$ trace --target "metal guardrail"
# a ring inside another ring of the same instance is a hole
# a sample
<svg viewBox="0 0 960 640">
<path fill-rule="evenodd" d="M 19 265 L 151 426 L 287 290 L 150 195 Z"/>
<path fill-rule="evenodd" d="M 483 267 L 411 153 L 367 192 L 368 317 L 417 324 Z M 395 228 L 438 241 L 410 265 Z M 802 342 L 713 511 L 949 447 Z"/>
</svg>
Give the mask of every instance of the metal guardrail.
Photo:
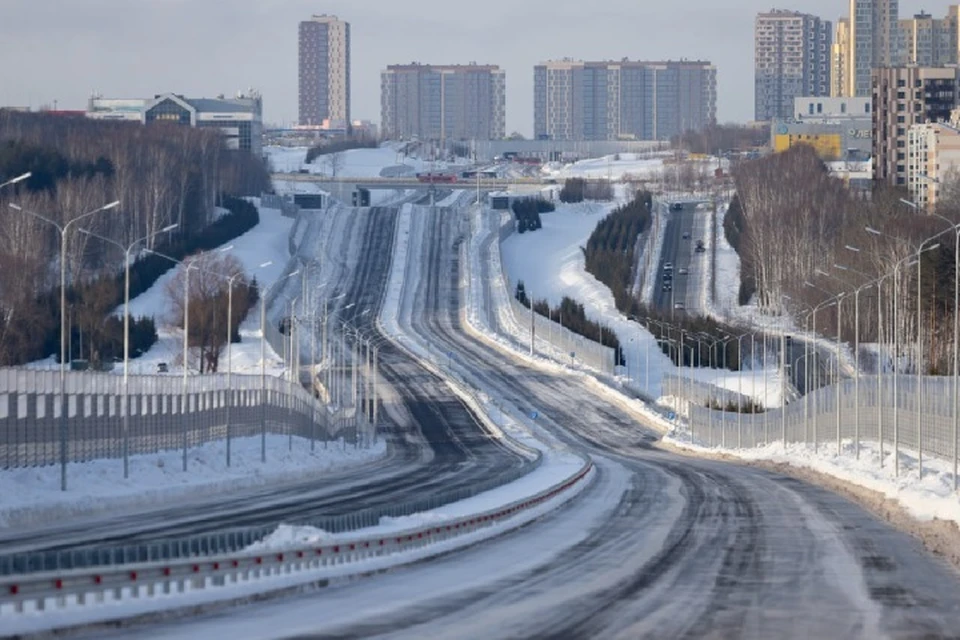
<svg viewBox="0 0 960 640">
<path fill-rule="evenodd" d="M 508 525 L 511 518 L 537 507 L 581 482 L 592 469 L 592 463 L 587 461 L 576 474 L 536 494 L 484 512 L 396 532 L 350 537 L 326 544 L 305 545 L 283 550 L 239 550 L 233 553 L 216 553 L 198 558 L 191 555 L 165 560 L 155 558 L 117 568 L 79 569 L 0 578 L 0 619 L 15 622 L 24 616 L 68 607 L 88 609 L 101 608 L 107 618 L 116 618 L 124 616 L 110 605 L 122 600 L 142 601 L 167 599 L 167 607 L 186 606 L 188 601 L 179 602 L 169 597 L 189 592 L 214 591 L 219 588 L 280 576 L 301 575 L 304 582 L 318 580 L 334 570 L 338 576 L 362 574 L 370 569 L 367 565 L 375 559 L 414 551 L 461 537 L 497 525 Z M 224 598 L 231 595 L 225 589 Z"/>
</svg>

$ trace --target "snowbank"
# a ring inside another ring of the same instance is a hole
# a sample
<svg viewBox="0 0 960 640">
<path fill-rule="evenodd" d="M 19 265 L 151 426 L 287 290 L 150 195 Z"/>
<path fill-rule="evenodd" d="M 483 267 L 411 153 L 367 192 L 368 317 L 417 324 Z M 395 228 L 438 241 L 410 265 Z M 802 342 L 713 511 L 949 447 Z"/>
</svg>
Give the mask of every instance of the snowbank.
<svg viewBox="0 0 960 640">
<path fill-rule="evenodd" d="M 323 476 L 351 466 L 373 462 L 384 457 L 387 450 L 383 438 L 366 450 L 339 442 L 316 442 L 312 451 L 310 439 L 272 434 L 266 434 L 266 463 L 261 462 L 261 437 L 233 438 L 231 450 L 231 467 L 226 467 L 226 440 L 191 447 L 188 451 L 188 472 L 182 471 L 182 450 L 170 450 L 157 453 L 131 456 L 129 478 L 123 479 L 122 460 L 102 460 L 70 464 L 67 468 L 70 491 L 60 492 L 60 466 L 48 466 L 0 471 L 0 525 L 8 527 L 40 524 L 57 519 L 79 516 L 87 517 L 118 510 L 150 506 L 185 498 L 192 499 L 270 484 Z"/>
</svg>

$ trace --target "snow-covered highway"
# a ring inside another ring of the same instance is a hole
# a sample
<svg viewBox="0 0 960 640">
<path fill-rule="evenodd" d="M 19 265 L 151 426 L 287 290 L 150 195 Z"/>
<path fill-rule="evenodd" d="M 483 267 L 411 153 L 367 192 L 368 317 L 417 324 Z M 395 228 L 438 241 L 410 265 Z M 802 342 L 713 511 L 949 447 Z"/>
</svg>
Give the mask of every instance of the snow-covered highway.
<svg viewBox="0 0 960 640">
<path fill-rule="evenodd" d="M 597 463 L 598 481 L 577 501 L 523 529 L 429 564 L 395 570 L 387 575 L 258 606 L 169 623 L 160 632 L 168 636 L 228 634 L 237 638 L 288 637 L 598 637 L 879 638 L 950 637 L 960 622 L 957 572 L 923 550 L 920 543 L 847 500 L 821 488 L 760 469 L 672 454 L 654 447 L 657 436 L 631 401 L 600 393 L 583 378 L 508 350 L 466 323 L 458 261 L 463 211 L 417 206 L 407 211 L 411 243 L 408 275 L 416 274 L 410 329 L 450 358 L 458 373 L 524 412 L 536 408 L 538 425 L 573 448 L 591 453 Z M 468 281 L 491 282 L 490 275 Z"/>
</svg>

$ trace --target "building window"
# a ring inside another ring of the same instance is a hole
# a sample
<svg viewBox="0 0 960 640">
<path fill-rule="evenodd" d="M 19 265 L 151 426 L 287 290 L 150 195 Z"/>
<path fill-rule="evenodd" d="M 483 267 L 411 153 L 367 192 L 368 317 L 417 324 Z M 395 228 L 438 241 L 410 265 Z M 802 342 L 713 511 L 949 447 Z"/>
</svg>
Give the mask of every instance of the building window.
<svg viewBox="0 0 960 640">
<path fill-rule="evenodd" d="M 840 108 L 841 113 L 846 113 L 846 103 L 844 102 L 845 103 L 841 103 Z"/>
</svg>

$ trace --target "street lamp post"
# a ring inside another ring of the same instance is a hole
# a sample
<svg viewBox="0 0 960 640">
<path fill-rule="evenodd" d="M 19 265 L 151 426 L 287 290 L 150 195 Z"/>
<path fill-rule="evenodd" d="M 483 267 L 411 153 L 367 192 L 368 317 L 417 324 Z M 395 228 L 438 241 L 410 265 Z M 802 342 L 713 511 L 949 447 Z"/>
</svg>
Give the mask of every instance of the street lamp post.
<svg viewBox="0 0 960 640">
<path fill-rule="evenodd" d="M 265 365 L 266 361 L 266 308 L 270 293 L 279 285 L 290 278 L 299 274 L 300 270 L 298 269 L 285 276 L 277 280 L 271 285 L 266 290 L 261 297 L 260 304 L 261 343 L 260 354 L 260 367 L 261 389 L 260 405 L 261 409 L 261 462 L 266 463 L 266 369 Z"/>
<path fill-rule="evenodd" d="M 0 188 L 13 185 L 18 183 L 31 177 L 32 172 L 27 172 L 7 181 L 0 184 Z"/>
<path fill-rule="evenodd" d="M 114 245 L 124 251 L 125 266 L 123 330 L 123 376 L 122 380 L 123 388 L 123 420 L 122 424 L 123 438 L 123 471 L 125 480 L 129 477 L 129 420 L 130 408 L 129 385 L 129 361 L 130 279 L 131 251 L 142 242 L 145 242 L 160 234 L 172 231 L 180 225 L 175 223 L 136 240 L 125 247 L 116 241 L 83 228 L 79 228 L 78 231 Z"/>
<path fill-rule="evenodd" d="M 66 347 L 67 343 L 66 300 L 65 290 L 66 286 L 66 261 L 68 234 L 72 226 L 82 220 L 101 212 L 116 208 L 121 203 L 117 200 L 112 202 L 70 220 L 62 225 L 44 216 L 23 208 L 19 204 L 10 203 L 9 207 L 52 225 L 59 231 L 61 238 L 59 259 L 60 259 L 60 359 L 60 442 L 61 490 L 66 492 L 67 484 L 66 473 L 68 446 L 68 429 L 67 418 L 68 406 L 66 394 Z M 13 184 L 29 177 L 29 173 L 18 177 L 6 184 Z"/>
<path fill-rule="evenodd" d="M 929 246 L 924 246 L 946 233 L 949 229 L 923 240 L 915 252 L 895 264 L 894 269 L 894 314 L 897 315 L 899 280 L 899 268 L 906 260 L 911 259 L 915 261 L 917 266 L 917 358 L 917 391 L 916 395 L 917 409 L 917 418 L 918 469 L 921 479 L 923 474 L 922 459 L 922 421 L 923 417 L 922 396 L 922 329 L 921 314 L 922 306 L 920 281 L 921 275 L 921 260 L 922 254 L 939 248 L 939 243 Z M 894 323 L 894 397 L 894 426 L 895 476 L 899 476 L 899 460 L 898 411 L 896 405 L 898 398 L 899 340 L 899 333 Z M 864 229 L 875 236 L 887 236 L 883 232 L 868 226 Z M 916 206 L 907 201 L 900 200 L 905 203 Z M 907 266 L 913 266 L 912 262 Z"/>
<path fill-rule="evenodd" d="M 232 352 L 233 335 L 232 326 L 232 298 L 234 281 L 245 274 L 242 270 L 227 278 L 228 286 L 227 342 L 227 385 L 228 400 L 226 408 L 226 463 L 227 467 L 231 467 L 231 456 L 232 430 L 231 425 L 232 415 L 232 408 L 234 404 L 234 391 L 232 387 L 232 363 L 233 365 Z M 257 268 L 264 268 L 273 264 L 272 260 L 259 264 Z"/>
<path fill-rule="evenodd" d="M 953 430 L 952 435 L 953 447 L 953 485 L 954 491 L 958 491 L 958 471 L 960 471 L 960 452 L 958 452 L 958 444 L 960 444 L 960 348 L 957 347 L 960 343 L 960 224 L 955 224 L 948 219 L 932 211 L 933 216 L 942 219 L 952 226 L 955 232 L 955 250 L 954 254 L 955 270 L 953 329 L 953 391 L 952 406 Z"/>
</svg>

